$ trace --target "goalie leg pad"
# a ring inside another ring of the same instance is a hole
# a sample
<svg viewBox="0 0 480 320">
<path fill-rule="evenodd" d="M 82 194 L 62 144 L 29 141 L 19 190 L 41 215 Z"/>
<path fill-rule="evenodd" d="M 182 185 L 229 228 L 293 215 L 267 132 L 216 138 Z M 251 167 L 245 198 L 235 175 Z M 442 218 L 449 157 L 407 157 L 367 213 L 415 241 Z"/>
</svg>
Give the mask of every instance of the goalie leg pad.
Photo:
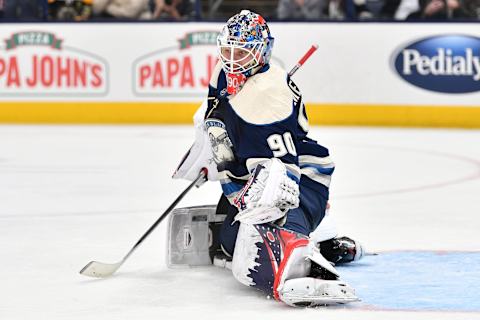
<svg viewBox="0 0 480 320">
<path fill-rule="evenodd" d="M 309 241 L 306 236 L 268 224 L 258 225 L 249 225 L 241 223 L 239 230 L 233 258 L 232 271 L 235 278 L 242 283 L 260 290 L 264 292 L 269 296 L 279 299 L 277 290 L 288 277 L 297 277 L 306 276 L 310 270 L 310 261 L 306 258 L 309 247 Z"/>
<path fill-rule="evenodd" d="M 327 209 L 323 218 L 320 223 L 315 230 L 311 232 L 309 236 L 313 241 L 317 243 L 334 238 L 338 233 L 335 219 L 331 213 Z"/>
<path fill-rule="evenodd" d="M 270 224 L 256 225 L 249 225 L 241 223 L 238 234 L 232 264 L 232 271 L 235 278 L 242 283 L 260 290 L 271 296 L 292 306 L 329 304 L 338 303 L 345 303 L 358 300 L 351 288 L 343 282 L 338 281 L 338 273 L 335 269 L 320 253 L 318 249 L 308 237 Z M 311 276 L 312 266 L 323 269 L 330 274 L 330 280 L 318 279 Z"/>
</svg>

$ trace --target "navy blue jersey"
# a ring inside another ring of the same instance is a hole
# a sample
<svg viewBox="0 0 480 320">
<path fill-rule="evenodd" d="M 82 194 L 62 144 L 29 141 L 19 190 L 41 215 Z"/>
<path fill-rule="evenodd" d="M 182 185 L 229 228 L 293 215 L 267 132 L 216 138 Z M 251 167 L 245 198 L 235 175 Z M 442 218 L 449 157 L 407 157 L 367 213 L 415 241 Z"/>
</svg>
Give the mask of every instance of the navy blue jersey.
<svg viewBox="0 0 480 320">
<path fill-rule="evenodd" d="M 227 95 L 226 75 L 218 64 L 209 87 L 208 107 L 205 116 L 205 122 L 224 195 L 231 201 L 242 187 L 257 164 L 274 157 L 280 159 L 286 166 L 289 177 L 299 183 L 301 193 L 307 188 L 314 193 L 318 190 L 322 193 L 324 198 L 328 198 L 328 188 L 334 165 L 329 156 L 328 150 L 311 139 L 307 137 L 308 121 L 300 91 L 284 70 L 278 67 L 267 65 L 247 80 L 242 89 L 235 96 Z M 301 205 L 309 211 L 316 210 L 306 202 L 313 196 L 300 196 Z M 324 211 L 317 220 L 310 222 L 314 228 L 323 217 Z"/>
</svg>

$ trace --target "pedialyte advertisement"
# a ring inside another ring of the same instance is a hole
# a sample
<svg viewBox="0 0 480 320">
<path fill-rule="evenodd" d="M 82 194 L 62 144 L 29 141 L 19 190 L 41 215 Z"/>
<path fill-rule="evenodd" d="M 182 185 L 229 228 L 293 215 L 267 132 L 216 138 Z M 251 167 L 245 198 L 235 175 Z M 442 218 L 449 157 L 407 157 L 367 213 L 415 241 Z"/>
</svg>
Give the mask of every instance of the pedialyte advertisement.
<svg viewBox="0 0 480 320">
<path fill-rule="evenodd" d="M 394 68 L 401 78 L 412 85 L 435 92 L 460 94 L 480 91 L 480 38 L 467 35 L 453 34 L 455 35 L 438 35 L 415 40 L 411 43 L 394 53 L 392 61 Z"/>
</svg>

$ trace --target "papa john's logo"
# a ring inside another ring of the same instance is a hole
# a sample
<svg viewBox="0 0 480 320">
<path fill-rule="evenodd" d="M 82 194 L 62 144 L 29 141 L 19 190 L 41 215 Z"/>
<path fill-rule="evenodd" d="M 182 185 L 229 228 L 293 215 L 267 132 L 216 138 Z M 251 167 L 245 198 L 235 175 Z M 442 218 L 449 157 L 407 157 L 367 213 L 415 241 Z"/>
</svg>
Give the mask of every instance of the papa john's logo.
<svg viewBox="0 0 480 320">
<path fill-rule="evenodd" d="M 467 93 L 480 91 L 480 38 L 467 35 L 440 35 L 419 39 L 395 51 L 392 56 L 391 63 L 394 69 L 402 79 L 413 85 L 427 90 L 444 93 Z"/>
<path fill-rule="evenodd" d="M 208 86 L 212 72 L 216 64 L 217 60 L 216 39 L 219 33 L 215 31 L 190 32 L 180 38 L 175 45 L 163 48 L 140 57 L 134 61 L 133 68 L 133 90 L 135 95 L 140 96 L 160 96 L 171 97 L 180 96 L 201 97 L 205 95 L 205 90 Z"/>
<path fill-rule="evenodd" d="M 13 34 L 4 40 L 4 44 L 0 58 L 0 95 L 5 96 L 80 96 L 102 96 L 108 92 L 108 64 L 106 60 L 96 55 L 77 48 L 65 46 L 65 40 L 50 32 L 40 31 L 22 31 Z"/>
</svg>

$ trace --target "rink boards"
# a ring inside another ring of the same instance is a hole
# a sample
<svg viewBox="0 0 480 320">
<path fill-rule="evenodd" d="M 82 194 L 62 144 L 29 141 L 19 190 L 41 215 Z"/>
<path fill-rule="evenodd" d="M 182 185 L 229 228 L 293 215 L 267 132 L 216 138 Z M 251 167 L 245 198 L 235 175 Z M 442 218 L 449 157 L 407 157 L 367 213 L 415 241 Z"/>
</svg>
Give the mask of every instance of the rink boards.
<svg viewBox="0 0 480 320">
<path fill-rule="evenodd" d="M 222 24 L 218 23 L 84 23 L 80 24 L 2 24 L 0 28 L 1 42 L 0 49 L 0 123 L 190 123 L 194 111 L 205 97 L 209 78 L 216 61 L 216 37 Z M 301 89 L 312 124 L 451 127 L 480 128 L 480 33 L 475 23 L 272 23 L 271 28 L 275 41 L 272 62 L 289 70 L 312 44 L 319 43 L 319 49 L 293 77 Z"/>
</svg>

